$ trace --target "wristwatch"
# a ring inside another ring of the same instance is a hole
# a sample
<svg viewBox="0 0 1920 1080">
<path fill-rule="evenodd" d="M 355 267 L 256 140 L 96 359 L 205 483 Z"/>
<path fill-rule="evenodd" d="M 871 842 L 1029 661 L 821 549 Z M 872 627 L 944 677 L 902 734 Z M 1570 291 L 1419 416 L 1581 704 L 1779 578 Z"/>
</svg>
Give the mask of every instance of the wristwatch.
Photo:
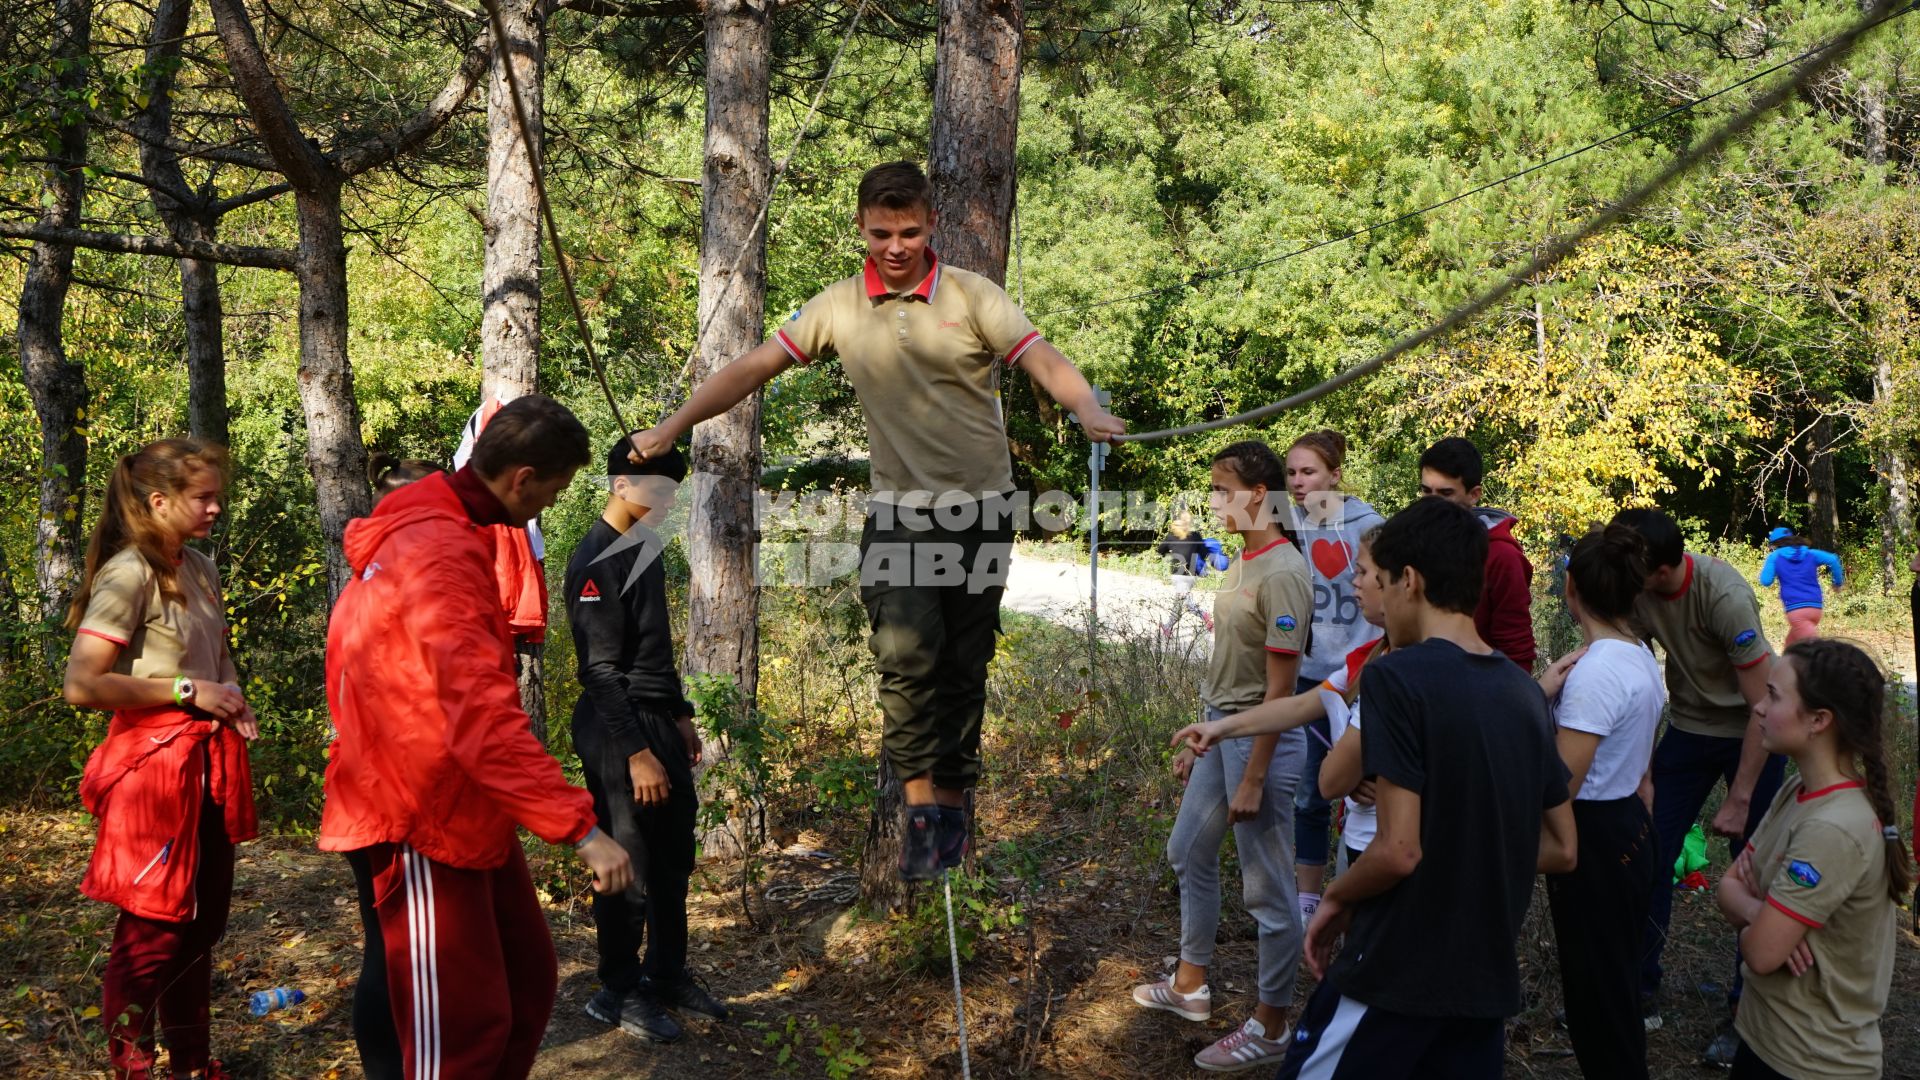
<svg viewBox="0 0 1920 1080">
<path fill-rule="evenodd" d="M 192 705 L 196 694 L 196 687 L 194 681 L 189 677 L 183 675 L 175 678 L 173 686 L 173 695 L 176 705 Z"/>
</svg>

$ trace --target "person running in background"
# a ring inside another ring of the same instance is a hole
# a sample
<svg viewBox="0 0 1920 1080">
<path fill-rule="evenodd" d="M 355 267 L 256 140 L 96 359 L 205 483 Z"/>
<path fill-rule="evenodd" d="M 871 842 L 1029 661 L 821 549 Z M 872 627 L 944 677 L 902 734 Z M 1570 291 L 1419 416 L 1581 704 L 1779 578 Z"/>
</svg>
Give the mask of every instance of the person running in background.
<svg viewBox="0 0 1920 1080">
<path fill-rule="evenodd" d="M 1615 525 L 1594 529 L 1571 546 L 1565 582 L 1566 601 L 1580 628 L 1585 645 L 1552 664 L 1538 681 L 1553 707 L 1559 754 L 1568 767 L 1578 841 L 1577 863 L 1571 872 L 1546 876 L 1561 969 L 1568 1031 L 1583 1075 L 1593 1080 L 1632 1080 L 1647 1077 L 1645 1031 L 1638 1001 L 1638 945 L 1658 867 L 1649 805 L 1640 796 L 1666 697 L 1659 664 L 1632 627 L 1633 610 L 1648 575 L 1645 541 L 1629 527 Z"/>
<path fill-rule="evenodd" d="M 1243 899 L 1258 928 L 1258 999 L 1253 1013 L 1238 1030 L 1198 1052 L 1194 1064 L 1209 1071 L 1236 1071 L 1279 1062 L 1286 1049 L 1302 929 L 1293 895 L 1292 823 L 1293 795 L 1305 759 L 1304 734 L 1293 731 L 1228 740 L 1217 752 L 1198 757 L 1189 749 L 1175 756 L 1175 772 L 1186 784 L 1166 850 L 1178 881 L 1181 910 L 1180 960 L 1172 978 L 1134 988 L 1134 1002 L 1200 1022 L 1212 1016 L 1208 971 L 1215 947 L 1220 913 L 1219 855 L 1228 827 L 1232 825 L 1243 878 Z M 1215 641 L 1202 690 L 1203 717 L 1213 721 L 1291 695 L 1309 632 L 1312 591 L 1306 562 L 1287 535 L 1277 503 L 1286 476 L 1279 456 L 1263 441 L 1243 441 L 1220 450 L 1210 467 L 1214 512 L 1227 530 L 1240 535 L 1245 546 L 1216 595 Z"/>
<path fill-rule="evenodd" d="M 1292 525 L 1313 575 L 1314 607 L 1311 645 L 1302 661 L 1297 692 L 1305 693 L 1343 669 L 1354 651 L 1377 640 L 1381 632 L 1364 618 L 1355 590 L 1356 552 L 1362 536 L 1384 520 L 1367 502 L 1339 491 L 1348 444 L 1342 433 L 1322 428 L 1297 437 L 1286 455 L 1288 492 L 1292 502 Z M 1324 717 L 1309 728 L 1304 779 L 1295 792 L 1295 878 L 1302 924 L 1309 921 L 1324 889 L 1332 815 L 1330 801 L 1322 797 L 1317 779 L 1325 756 L 1335 740 Z"/>
<path fill-rule="evenodd" d="M 1737 855 L 1782 783 L 1785 759 L 1764 751 L 1753 709 L 1765 697 L 1772 650 L 1761 629 L 1757 599 L 1747 579 L 1724 561 L 1686 551 L 1681 531 L 1671 517 L 1658 510 L 1637 508 L 1616 513 L 1612 523 L 1632 528 L 1646 541 L 1650 574 L 1634 611 L 1637 628 L 1664 648 L 1671 719 L 1654 752 L 1651 771 L 1657 867 L 1671 867 L 1715 787 L 1724 783 L 1727 791 L 1708 829 L 1729 839 Z M 1649 1031 L 1659 1028 L 1658 996 L 1663 974 L 1661 960 L 1671 918 L 1673 890 L 1669 875 L 1657 873 L 1642 943 L 1641 995 L 1644 1021 Z M 1738 1043 L 1730 1015 L 1703 1055 L 1711 1064 L 1730 1064 Z M 1729 993 L 1729 1011 L 1738 1007 L 1741 982 L 1736 955 Z"/>
<path fill-rule="evenodd" d="M 1556 752 L 1547 704 L 1534 681 L 1479 638 L 1473 619 L 1486 560 L 1487 531 L 1469 511 L 1440 498 L 1424 498 L 1387 521 L 1370 548 L 1393 652 L 1368 664 L 1361 680 L 1367 718 L 1361 737 L 1365 769 L 1375 775 L 1379 835 L 1355 863 L 1332 882 L 1308 930 L 1307 958 L 1321 982 L 1300 1017 L 1297 1036 L 1277 1077 L 1499 1078 L 1503 1070 L 1505 1021 L 1523 1005 L 1516 944 L 1537 873 L 1572 870 L 1576 844 L 1564 768 Z"/>
<path fill-rule="evenodd" d="M 509 1080 L 528 1076 L 550 1018 L 558 973 L 549 930 L 516 832 L 520 826 L 552 844 L 569 844 L 594 873 L 596 892 L 624 891 L 634 874 L 627 852 L 596 826 L 591 794 L 573 786 L 531 733 L 515 680 L 512 639 L 499 598 L 486 526 L 524 522 L 548 508 L 591 456 L 588 435 L 573 414 L 549 398 L 529 394 L 502 407 L 479 437 L 467 466 L 408 484 L 383 500 L 377 513 L 349 523 L 344 548 L 354 574 L 334 607 L 328 631 L 325 690 L 338 733 L 330 749 L 318 846 L 344 854 L 374 917 L 364 925 L 366 950 L 353 1013 L 363 1068 L 370 1080 L 480 1077 Z"/>
<path fill-rule="evenodd" d="M 1772 668 L 1767 697 L 1756 709 L 1766 750 L 1793 757 L 1797 775 L 1783 786 L 1759 827 L 1715 891 L 1726 920 L 1738 930 L 1749 982 L 1736 1022 L 1740 1043 L 1732 1065 L 1735 1080 L 1877 1080 L 1885 1069 L 1879 1021 L 1888 1003 L 1896 949 L 1896 913 L 1914 879 L 1900 836 L 1884 727 L 1885 680 L 1877 665 L 1860 649 L 1844 642 L 1817 639 L 1794 644 Z"/>
<path fill-rule="evenodd" d="M 1196 527 L 1190 510 L 1182 509 L 1169 524 L 1169 533 L 1156 547 L 1156 552 L 1168 560 L 1175 597 L 1172 618 L 1160 625 L 1161 635 L 1170 638 L 1185 612 L 1192 611 L 1210 634 L 1214 628 L 1213 615 L 1192 596 L 1194 585 L 1212 569 L 1225 569 L 1227 560 L 1219 543 L 1201 534 Z"/>
<path fill-rule="evenodd" d="M 1505 511 L 1481 506 L 1484 463 L 1480 451 L 1468 439 L 1453 437 L 1435 443 L 1420 457 L 1420 494 L 1438 496 L 1471 510 L 1488 530 L 1489 543 L 1484 584 L 1473 618 L 1481 638 L 1531 675 L 1537 652 L 1531 614 L 1532 568 L 1512 531 L 1517 519 Z"/>
<path fill-rule="evenodd" d="M 1823 612 L 1823 591 L 1820 580 L 1820 569 L 1825 568 L 1836 591 L 1844 586 L 1845 576 L 1841 560 L 1832 553 L 1811 547 L 1805 540 L 1784 526 L 1773 529 L 1767 537 L 1773 549 L 1767 556 L 1760 571 L 1759 583 L 1764 589 L 1777 585 L 1789 627 L 1786 646 L 1817 636 Z"/>
<path fill-rule="evenodd" d="M 79 786 L 83 806 L 98 819 L 98 833 L 81 891 L 120 910 L 103 976 L 101 1016 L 114 1080 L 145 1080 L 161 1076 L 152 1035 L 156 1020 L 165 1033 L 171 1076 L 222 1080 L 231 1074 L 210 1054 L 211 951 L 225 933 L 232 894 L 235 845 L 258 835 L 247 743 L 258 736 L 258 722 L 244 699 L 231 656 L 217 569 L 211 558 L 186 543 L 208 537 L 222 509 L 229 461 L 225 449 L 204 439 L 159 440 L 117 461 L 112 473 L 66 624 L 75 632 L 62 694 L 71 706 L 114 711 L 106 738 L 88 758 Z"/>
<path fill-rule="evenodd" d="M 630 461 L 630 444 L 624 436 L 607 452 L 606 467 L 610 492 L 601 516 L 582 538 L 567 565 L 564 596 L 583 690 L 573 710 L 572 731 L 599 827 L 627 850 L 637 873 L 623 892 L 595 894 L 592 904 L 602 988 L 585 1005 L 589 1016 L 652 1042 L 672 1043 L 684 1034 L 669 1008 L 724 1021 L 729 1012 L 687 972 L 687 892 L 695 863 L 698 798 L 693 771 L 703 748 L 675 662 L 661 538 L 652 530 L 671 510 L 688 465 L 678 449 L 640 462 Z"/>
</svg>

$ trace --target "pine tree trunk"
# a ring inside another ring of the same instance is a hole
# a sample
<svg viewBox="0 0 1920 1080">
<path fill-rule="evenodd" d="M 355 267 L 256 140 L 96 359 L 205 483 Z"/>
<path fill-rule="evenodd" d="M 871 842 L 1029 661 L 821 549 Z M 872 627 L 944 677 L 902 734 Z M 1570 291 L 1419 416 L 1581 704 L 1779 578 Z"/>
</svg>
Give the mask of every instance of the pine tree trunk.
<svg viewBox="0 0 1920 1080">
<path fill-rule="evenodd" d="M 226 446 L 229 440 L 223 333 L 223 312 L 217 265 L 203 260 L 183 259 L 177 261 L 183 300 L 189 392 L 189 427 L 191 434 Z M 175 232 L 179 238 L 213 240 L 215 229 L 194 221 L 188 228 Z"/>
<path fill-rule="evenodd" d="M 488 181 L 483 288 L 483 400 L 512 399 L 537 391 L 540 336 L 540 214 L 531 158 L 516 117 L 505 70 L 511 62 L 535 147 L 544 154 L 543 115 L 545 29 L 541 0 L 503 0 L 500 11 L 509 41 L 494 48 L 488 85 Z"/>
<path fill-rule="evenodd" d="M 63 617 L 82 566 L 82 513 L 86 481 L 87 445 L 82 425 L 88 398 L 84 367 L 67 357 L 62 334 L 63 307 L 72 282 L 74 250 L 69 246 L 38 242 L 32 248 L 18 306 L 18 344 L 24 379 L 39 421 L 41 436 L 41 476 L 36 534 L 36 576 L 42 616 L 52 621 Z M 58 131 L 58 165 L 49 166 L 43 188 L 40 223 L 48 226 L 77 227 L 81 220 L 87 135 L 86 110 L 74 108 Z M 55 11 L 55 55 L 72 61 L 54 80 L 62 96 L 77 97 L 87 81 L 84 59 L 90 46 L 91 0 L 60 0 Z"/>
<path fill-rule="evenodd" d="M 940 0 L 929 170 L 936 215 L 935 238 L 942 260 L 1004 284 L 1015 195 L 1015 173 L 1024 10 L 1022 0 Z M 903 790 L 884 760 L 880 769 L 880 789 L 863 858 L 862 882 L 865 899 L 877 911 L 903 906 L 907 891 L 898 875 Z M 1043 415 L 1051 405 L 1037 384 L 1032 389 Z"/>
<path fill-rule="evenodd" d="M 366 477 L 367 453 L 363 442 L 348 349 L 348 294 L 339 182 L 335 179 L 313 191 L 295 191 L 300 240 L 296 252 L 296 275 L 300 286 L 298 387 L 308 430 L 307 462 L 313 481 L 324 542 L 330 602 L 344 589 L 351 573 L 342 546 L 346 523 L 371 511 L 371 496 Z"/>
<path fill-rule="evenodd" d="M 766 277 L 766 232 L 761 210 L 772 182 L 768 135 L 772 5 L 766 0 L 713 0 L 705 12 L 707 61 L 703 201 L 698 320 L 705 333 L 697 344 L 691 379 L 695 385 L 759 342 L 763 336 Z M 692 433 L 688 541 L 690 570 L 687 666 L 690 672 L 729 676 L 736 682 L 741 709 L 753 710 L 757 705 L 759 593 L 755 576 L 756 504 L 761 467 L 760 434 L 761 399 L 757 392 L 723 415 L 698 425 Z"/>
<path fill-rule="evenodd" d="M 1809 435 L 1808 537 L 1815 547 L 1830 551 L 1837 550 L 1839 523 L 1836 482 L 1833 457 L 1835 448 L 1831 418 L 1822 413 L 1813 423 Z"/>
</svg>

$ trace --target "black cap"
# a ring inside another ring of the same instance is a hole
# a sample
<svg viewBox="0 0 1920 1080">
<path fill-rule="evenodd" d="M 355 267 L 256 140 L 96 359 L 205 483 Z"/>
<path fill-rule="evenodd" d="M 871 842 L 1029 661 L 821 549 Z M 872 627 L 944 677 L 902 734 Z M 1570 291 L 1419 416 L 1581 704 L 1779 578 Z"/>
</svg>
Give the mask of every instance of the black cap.
<svg viewBox="0 0 1920 1080">
<path fill-rule="evenodd" d="M 666 476 L 677 482 L 684 482 L 688 469 L 686 457 L 678 446 L 670 447 L 666 453 L 641 461 L 632 460 L 633 446 L 630 437 L 623 437 L 609 448 L 606 461 L 608 476 L 638 476 L 657 475 Z"/>
</svg>

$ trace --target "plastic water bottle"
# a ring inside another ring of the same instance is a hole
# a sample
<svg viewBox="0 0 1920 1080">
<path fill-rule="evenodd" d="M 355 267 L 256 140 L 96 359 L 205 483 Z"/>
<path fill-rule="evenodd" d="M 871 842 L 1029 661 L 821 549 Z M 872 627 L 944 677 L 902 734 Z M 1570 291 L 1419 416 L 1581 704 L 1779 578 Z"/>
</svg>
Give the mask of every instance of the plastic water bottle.
<svg viewBox="0 0 1920 1080">
<path fill-rule="evenodd" d="M 299 1004 L 305 1001 L 306 996 L 302 990 L 281 987 L 271 990 L 256 992 L 250 997 L 250 1010 L 252 1015 L 258 1018 L 285 1007 Z"/>
</svg>

